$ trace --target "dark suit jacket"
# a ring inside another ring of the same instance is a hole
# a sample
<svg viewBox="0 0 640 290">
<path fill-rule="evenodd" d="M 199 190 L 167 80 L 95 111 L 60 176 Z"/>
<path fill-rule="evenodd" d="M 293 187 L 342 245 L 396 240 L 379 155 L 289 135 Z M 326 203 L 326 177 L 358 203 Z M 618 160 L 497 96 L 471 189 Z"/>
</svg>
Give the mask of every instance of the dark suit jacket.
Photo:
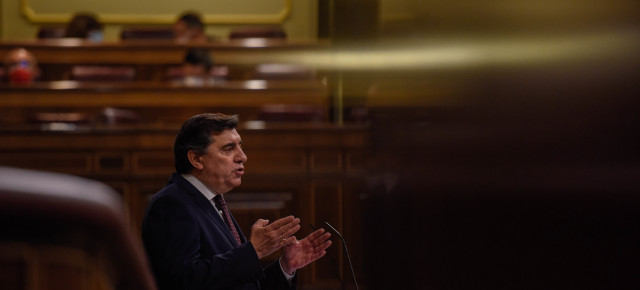
<svg viewBox="0 0 640 290">
<path fill-rule="evenodd" d="M 142 237 L 158 286 L 160 290 L 203 289 L 291 289 L 277 261 L 263 269 L 253 245 L 249 243 L 234 219 L 242 241 L 242 245 L 237 245 L 228 227 L 210 202 L 190 183 L 179 174 L 173 173 L 168 184 L 153 197 L 147 208 L 142 227 Z M 291 285 L 296 285 L 296 277 Z"/>
</svg>

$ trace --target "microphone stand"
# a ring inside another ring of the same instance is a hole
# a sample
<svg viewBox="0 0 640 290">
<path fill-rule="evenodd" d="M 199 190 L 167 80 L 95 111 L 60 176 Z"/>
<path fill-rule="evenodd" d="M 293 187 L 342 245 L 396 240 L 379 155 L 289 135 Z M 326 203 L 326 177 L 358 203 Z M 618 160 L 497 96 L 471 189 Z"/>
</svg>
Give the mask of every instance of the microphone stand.
<svg viewBox="0 0 640 290">
<path fill-rule="evenodd" d="M 341 240 L 347 257 L 348 262 L 351 272 L 355 286 L 356 290 L 358 290 L 358 286 L 355 275 L 351 260 L 348 251 L 347 246 L 345 240 L 341 234 L 332 226 L 327 222 L 323 222 L 334 232 L 336 233 Z"/>
</svg>

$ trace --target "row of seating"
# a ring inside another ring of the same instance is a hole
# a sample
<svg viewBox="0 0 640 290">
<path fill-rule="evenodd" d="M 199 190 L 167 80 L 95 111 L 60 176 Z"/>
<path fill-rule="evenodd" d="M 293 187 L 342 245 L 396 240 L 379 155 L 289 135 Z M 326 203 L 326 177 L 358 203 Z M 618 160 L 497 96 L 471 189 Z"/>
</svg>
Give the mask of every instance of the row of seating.
<svg viewBox="0 0 640 290">
<path fill-rule="evenodd" d="M 147 124 L 152 121 L 142 110 L 125 108 L 111 107 L 105 107 L 97 111 L 93 110 L 80 111 L 78 110 L 37 110 L 27 114 L 25 123 L 39 125 L 41 130 L 48 131 L 73 131 L 77 129 L 93 127 L 116 126 L 120 127 L 127 126 L 134 126 Z M 250 114 L 245 114 L 248 121 L 283 122 L 328 122 L 325 109 L 319 106 L 313 105 L 291 104 L 271 104 L 259 106 L 255 111 Z M 253 125 L 260 125 L 258 122 Z"/>
<path fill-rule="evenodd" d="M 60 76 L 60 80 L 91 81 L 136 81 L 136 68 L 132 66 L 100 65 L 77 65 L 72 67 L 67 75 Z M 259 64 L 243 78 L 254 80 L 312 80 L 317 79 L 317 72 L 311 68 L 299 65 L 289 64 Z M 174 81 L 181 80 L 184 76 L 184 71 L 182 66 L 169 66 L 164 73 L 164 80 L 169 81 Z M 210 74 L 210 78 L 214 80 L 229 80 L 229 66 L 220 65 L 213 68 Z M 6 76 L 4 69 L 0 66 L 0 80 L 4 80 Z"/>
<path fill-rule="evenodd" d="M 126 27 L 121 30 L 120 37 L 121 40 L 172 40 L 174 37 L 174 33 L 172 27 Z M 229 39 L 257 38 L 280 39 L 287 39 L 287 34 L 281 27 L 275 26 L 257 26 L 255 27 L 241 27 L 232 29 L 228 35 Z M 36 35 L 38 39 L 46 39 L 65 38 L 65 26 L 41 26 Z"/>
</svg>

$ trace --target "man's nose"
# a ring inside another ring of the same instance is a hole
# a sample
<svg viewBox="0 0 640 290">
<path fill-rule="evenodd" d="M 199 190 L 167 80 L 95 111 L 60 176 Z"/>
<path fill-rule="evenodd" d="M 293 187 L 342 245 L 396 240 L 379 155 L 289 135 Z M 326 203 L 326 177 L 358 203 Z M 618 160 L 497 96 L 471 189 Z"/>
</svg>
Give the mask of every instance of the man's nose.
<svg viewBox="0 0 640 290">
<path fill-rule="evenodd" d="M 247 161 L 247 157 L 243 150 L 240 147 L 239 152 L 239 157 L 237 161 L 242 163 L 246 163 Z"/>
</svg>

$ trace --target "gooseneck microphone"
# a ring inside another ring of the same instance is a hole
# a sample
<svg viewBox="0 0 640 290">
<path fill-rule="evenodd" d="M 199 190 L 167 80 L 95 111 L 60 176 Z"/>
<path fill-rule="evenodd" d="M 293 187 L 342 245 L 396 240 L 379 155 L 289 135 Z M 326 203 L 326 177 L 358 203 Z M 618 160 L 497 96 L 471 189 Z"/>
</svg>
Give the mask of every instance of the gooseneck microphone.
<svg viewBox="0 0 640 290">
<path fill-rule="evenodd" d="M 332 226 L 327 222 L 325 221 L 324 223 L 334 232 L 336 233 L 341 240 L 347 257 L 348 263 L 350 267 L 351 272 L 355 286 L 356 290 L 358 290 L 358 286 L 355 275 L 354 271 L 350 258 L 345 240 L 341 234 Z"/>
</svg>

